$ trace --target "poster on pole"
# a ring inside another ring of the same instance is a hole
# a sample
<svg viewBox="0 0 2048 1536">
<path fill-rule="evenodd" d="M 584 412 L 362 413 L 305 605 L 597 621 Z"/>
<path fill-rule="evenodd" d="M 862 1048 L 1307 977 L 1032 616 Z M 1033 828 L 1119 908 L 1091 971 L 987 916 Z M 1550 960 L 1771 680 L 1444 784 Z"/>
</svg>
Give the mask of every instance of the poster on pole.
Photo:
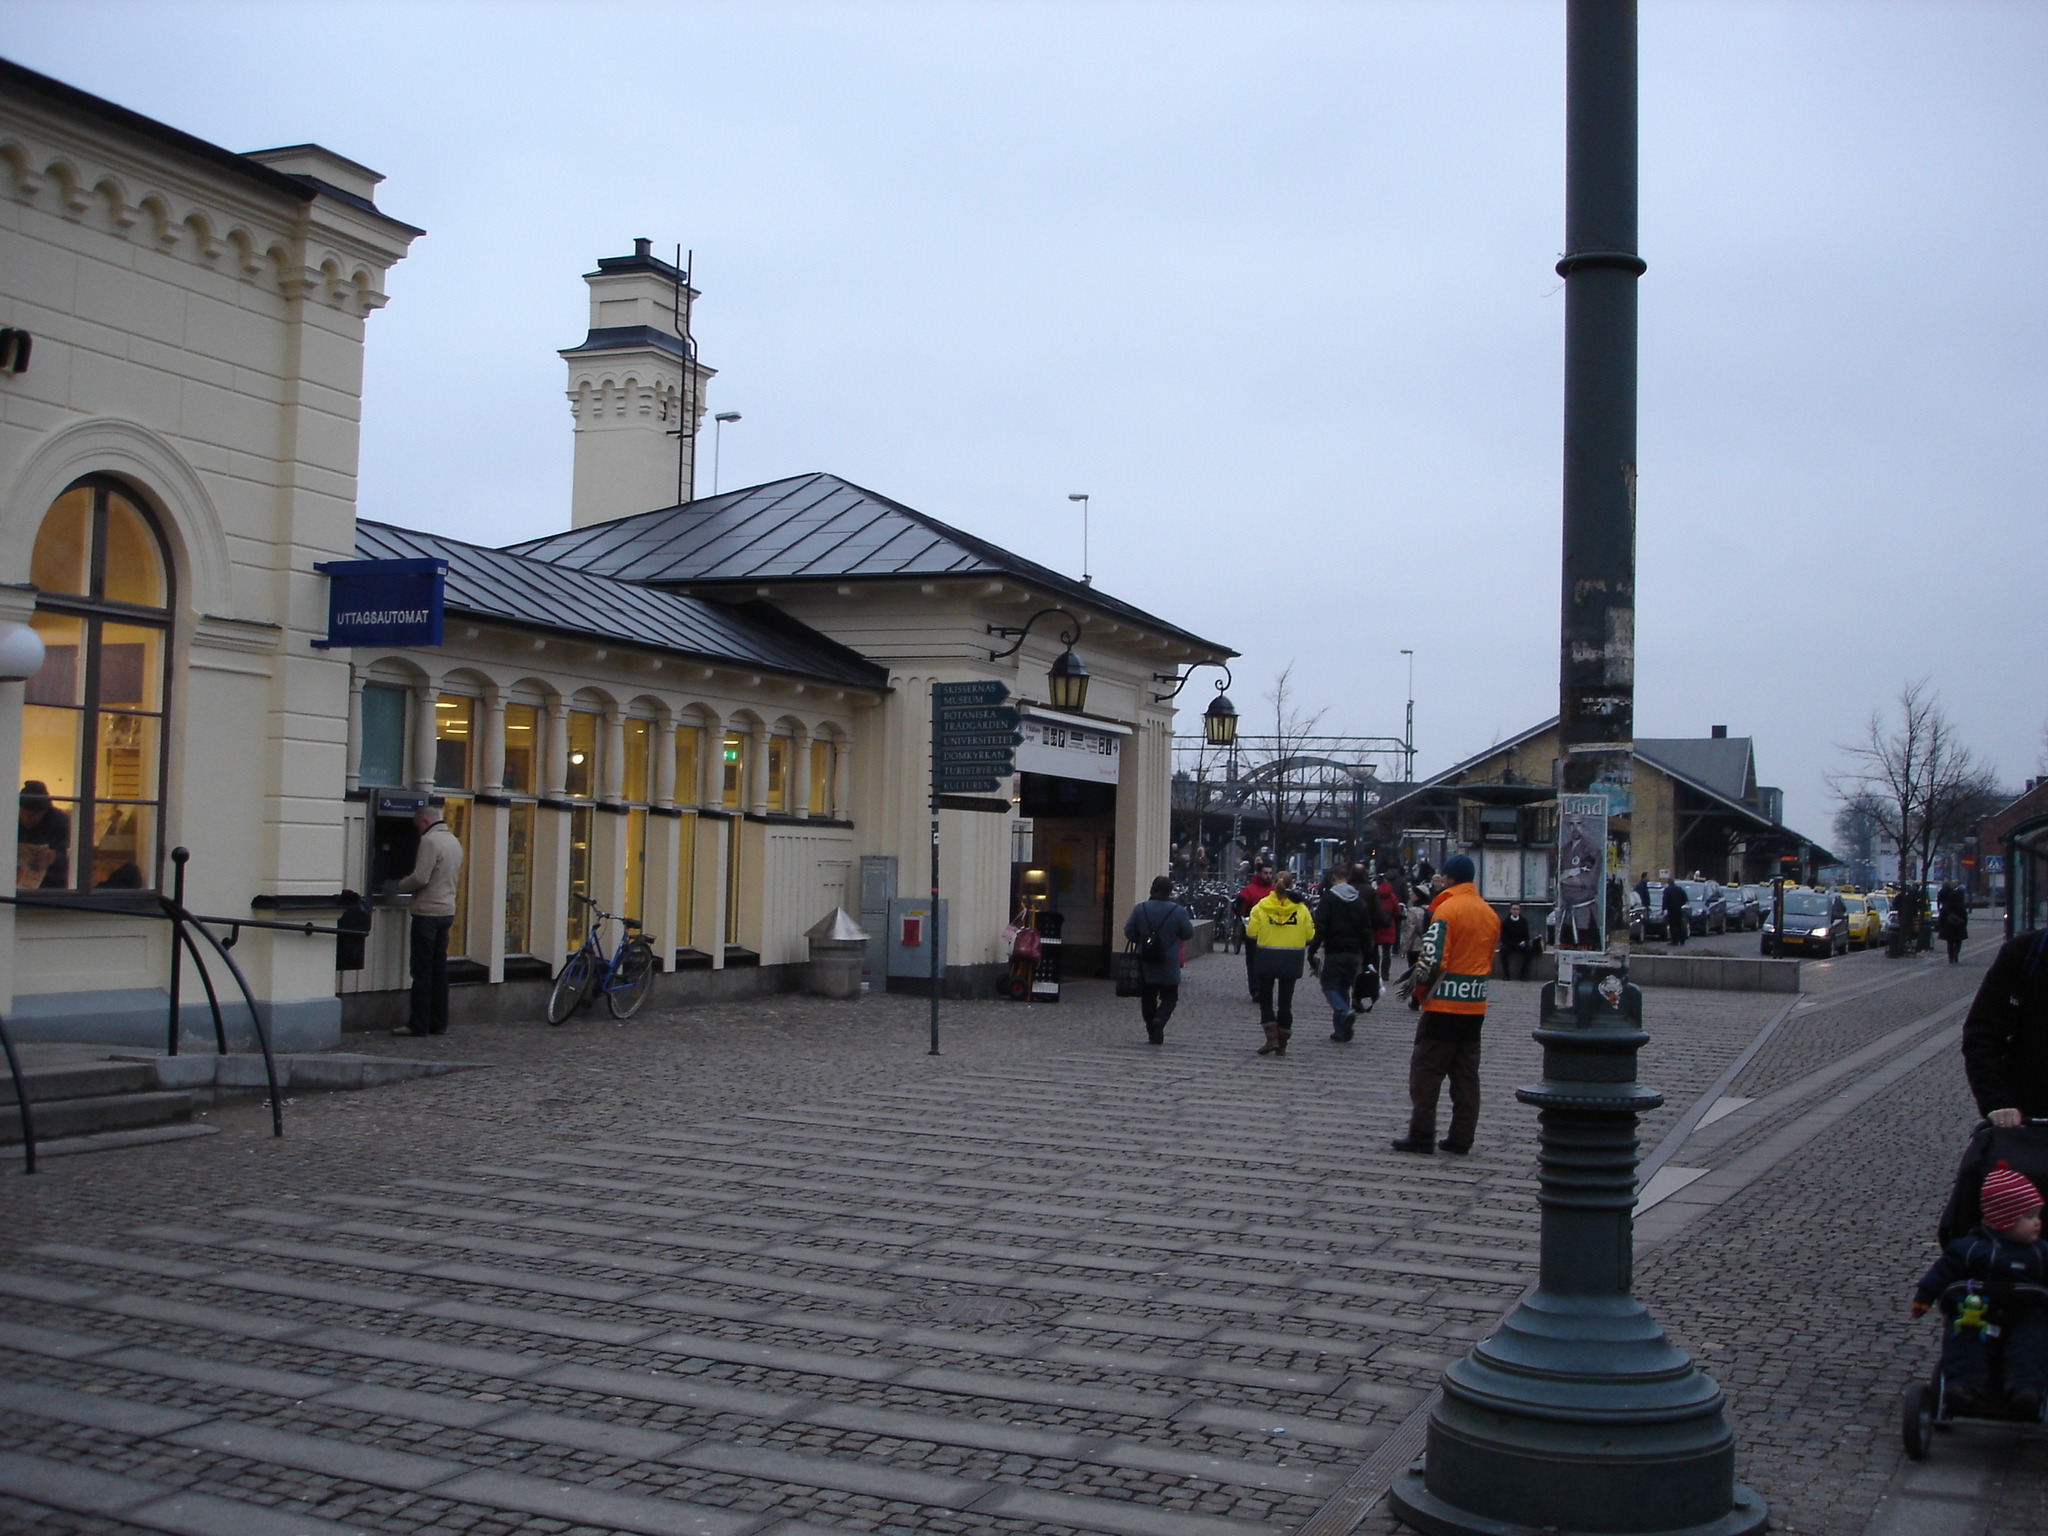
<svg viewBox="0 0 2048 1536">
<path fill-rule="evenodd" d="M 1558 800 L 1557 917 L 1555 945 L 1558 949 L 1604 951 L 1605 945 L 1605 885 L 1608 797 L 1598 794 L 1565 794 Z"/>
</svg>

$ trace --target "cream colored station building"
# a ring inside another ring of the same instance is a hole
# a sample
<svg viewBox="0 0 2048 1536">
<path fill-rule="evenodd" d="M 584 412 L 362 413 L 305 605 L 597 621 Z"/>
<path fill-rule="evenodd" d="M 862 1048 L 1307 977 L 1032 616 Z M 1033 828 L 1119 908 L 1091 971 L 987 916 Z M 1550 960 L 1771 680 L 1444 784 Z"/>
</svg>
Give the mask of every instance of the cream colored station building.
<svg viewBox="0 0 2048 1536">
<path fill-rule="evenodd" d="M 1027 716 L 1007 812 L 941 811 L 948 989 L 984 990 L 1002 969 L 999 939 L 1026 869 L 1046 870 L 1075 968 L 1102 962 L 1121 914 L 1167 864 L 1173 678 L 1229 650 L 871 491 L 816 473 L 696 500 L 675 428 L 703 419 L 710 370 L 684 363 L 677 272 L 638 246 L 589 273 L 590 331 L 565 357 L 576 476 L 567 532 L 500 550 L 401 526 L 409 508 L 356 509 L 355 484 L 364 325 L 417 230 L 376 209 L 376 174 L 316 145 L 237 155 L 13 65 L 0 66 L 0 623 L 33 625 L 46 647 L 40 672 L 0 686 L 0 765 L 26 787 L 15 892 L 46 905 L 0 908 L 0 1005 L 17 1037 L 161 1042 L 167 1029 L 170 929 L 150 912 L 177 845 L 191 849 L 187 906 L 205 915 L 334 920 L 343 890 L 377 898 L 366 966 L 337 973 L 332 940 L 245 929 L 235 950 L 281 1046 L 314 1047 L 396 1016 L 404 984 L 404 904 L 377 891 L 409 857 L 407 810 L 423 795 L 442 803 L 469 856 L 456 933 L 456 1021 L 534 1016 L 540 991 L 582 930 L 577 893 L 647 925 L 671 1001 L 799 986 L 808 927 L 838 907 L 869 915 L 871 969 L 884 981 L 899 907 L 928 890 L 930 684 L 1000 679 Z M 441 645 L 326 650 L 330 563 L 422 556 L 447 562 Z M 1067 628 L 1092 681 L 1080 712 L 1050 709 L 1045 684 Z M 187 977 L 185 1029 L 206 1018 Z M 1050 609 L 1011 656 L 1008 634 Z"/>
</svg>

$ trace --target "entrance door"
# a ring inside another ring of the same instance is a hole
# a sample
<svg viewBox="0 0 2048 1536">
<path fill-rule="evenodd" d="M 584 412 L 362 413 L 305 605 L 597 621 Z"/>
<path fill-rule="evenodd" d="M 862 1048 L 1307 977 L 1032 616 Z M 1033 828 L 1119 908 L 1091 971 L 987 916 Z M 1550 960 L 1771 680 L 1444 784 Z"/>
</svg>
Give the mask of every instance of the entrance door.
<svg viewBox="0 0 2048 1536">
<path fill-rule="evenodd" d="M 1032 863 L 1047 871 L 1050 908 L 1062 915 L 1063 972 L 1068 978 L 1108 975 L 1111 954 L 1117 943 L 1121 917 L 1111 910 L 1114 875 L 1114 836 L 1116 787 L 1026 772 L 1023 776 L 1020 812 L 1033 818 Z"/>
</svg>

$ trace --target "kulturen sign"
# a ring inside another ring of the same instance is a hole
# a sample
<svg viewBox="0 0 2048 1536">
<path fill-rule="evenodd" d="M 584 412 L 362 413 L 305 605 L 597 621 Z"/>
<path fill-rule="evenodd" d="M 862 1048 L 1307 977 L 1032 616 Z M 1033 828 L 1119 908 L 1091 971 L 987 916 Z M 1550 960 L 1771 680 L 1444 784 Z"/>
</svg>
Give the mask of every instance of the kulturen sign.
<svg viewBox="0 0 2048 1536">
<path fill-rule="evenodd" d="M 442 643 L 444 592 L 448 561 L 436 557 L 320 562 L 313 569 L 331 577 L 328 635 L 311 643 L 316 649 L 367 645 L 390 646 L 436 646 Z"/>
</svg>

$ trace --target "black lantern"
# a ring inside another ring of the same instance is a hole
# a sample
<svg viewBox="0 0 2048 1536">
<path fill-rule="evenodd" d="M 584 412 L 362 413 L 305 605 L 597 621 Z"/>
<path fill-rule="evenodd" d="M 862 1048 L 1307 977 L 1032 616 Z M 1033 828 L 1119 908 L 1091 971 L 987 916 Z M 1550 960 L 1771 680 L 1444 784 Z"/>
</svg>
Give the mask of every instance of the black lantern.
<svg viewBox="0 0 2048 1536">
<path fill-rule="evenodd" d="M 1204 713 L 1203 720 L 1205 740 L 1210 746 L 1228 747 L 1235 743 L 1239 713 L 1226 695 L 1219 691 Z"/>
<path fill-rule="evenodd" d="M 1052 707 L 1063 712 L 1079 713 L 1084 709 L 1090 678 L 1087 668 L 1069 646 L 1054 660 L 1047 673 L 1048 701 Z"/>
</svg>

